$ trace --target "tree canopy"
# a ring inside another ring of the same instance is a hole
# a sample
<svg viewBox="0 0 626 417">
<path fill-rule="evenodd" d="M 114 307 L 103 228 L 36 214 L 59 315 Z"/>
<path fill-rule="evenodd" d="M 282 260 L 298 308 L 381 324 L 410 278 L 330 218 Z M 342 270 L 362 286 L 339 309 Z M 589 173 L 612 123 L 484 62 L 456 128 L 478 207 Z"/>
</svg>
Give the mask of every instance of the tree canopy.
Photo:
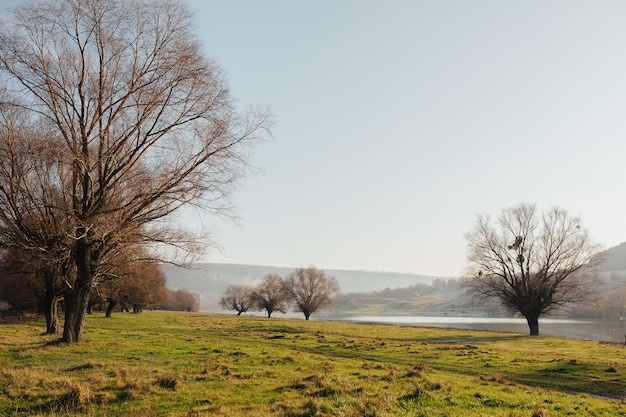
<svg viewBox="0 0 626 417">
<path fill-rule="evenodd" d="M 35 225 L 54 223 L 65 236 L 46 252 L 54 259 L 68 261 L 64 270 L 73 272 L 64 279 L 65 320 L 62 340 L 73 343 L 80 340 L 90 292 L 98 283 L 104 261 L 129 246 L 142 245 L 153 250 L 152 257 L 184 255 L 198 252 L 207 242 L 206 236 L 182 228 L 173 217 L 180 208 L 188 204 L 221 215 L 230 210 L 229 193 L 245 170 L 251 142 L 266 134 L 269 124 L 266 111 L 238 112 L 234 107 L 220 67 L 205 55 L 192 29 L 192 15 L 182 1 L 114 0 L 44 0 L 23 3 L 0 28 L 0 79 L 7 88 L 1 92 L 0 111 L 19 113 L 19 123 L 6 123 L 0 130 L 0 167 L 4 174 L 0 179 L 0 210 L 7 213 L 0 218 L 0 236 L 12 236 L 10 245 L 44 247 L 45 236 L 32 236 L 27 227 L 34 217 Z M 45 172 L 27 162 L 27 175 L 15 175 L 21 163 L 36 160 L 50 161 Z M 33 218 L 19 213 L 34 213 Z"/>
<path fill-rule="evenodd" d="M 535 205 L 521 204 L 505 210 L 494 223 L 488 215 L 478 215 L 473 231 L 466 235 L 468 253 L 469 273 L 466 283 L 470 290 L 481 297 L 498 299 L 509 310 L 521 313 L 527 320 L 531 335 L 539 334 L 538 317 L 553 310 L 588 301 L 594 298 L 595 273 L 594 268 L 600 261 L 599 246 L 592 242 L 587 230 L 583 228 L 579 218 L 570 216 L 565 210 L 556 207 L 538 215 Z"/>
<path fill-rule="evenodd" d="M 277 274 L 268 273 L 261 282 L 254 287 L 252 295 L 254 307 L 259 311 L 264 310 L 267 312 L 267 316 L 270 317 L 274 311 L 278 311 L 284 313 L 288 311 L 291 300 L 291 295 L 286 287 L 283 279 Z"/>
<path fill-rule="evenodd" d="M 316 268 L 312 265 L 307 268 L 298 268 L 287 277 L 285 283 L 287 289 L 291 294 L 295 310 L 303 313 L 307 321 L 312 313 L 329 308 L 332 304 L 332 297 L 338 293 L 340 289 L 337 280 L 333 277 L 327 276 L 325 272 Z"/>
</svg>

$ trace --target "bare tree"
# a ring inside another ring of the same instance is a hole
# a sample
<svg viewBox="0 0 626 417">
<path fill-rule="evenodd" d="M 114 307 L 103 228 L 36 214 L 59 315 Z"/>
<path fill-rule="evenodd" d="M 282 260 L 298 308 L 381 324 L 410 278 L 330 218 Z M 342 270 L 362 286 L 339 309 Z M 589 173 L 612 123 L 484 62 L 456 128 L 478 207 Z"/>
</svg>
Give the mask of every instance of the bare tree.
<svg viewBox="0 0 626 417">
<path fill-rule="evenodd" d="M 237 315 L 244 313 L 253 307 L 253 290 L 251 286 L 233 285 L 229 285 L 224 292 L 219 302 L 221 307 L 225 310 L 232 310 L 237 311 Z"/>
<path fill-rule="evenodd" d="M 4 249 L 0 261 L 0 297 L 3 301 L 8 303 L 14 311 L 33 311 L 40 308 L 46 293 L 44 281 L 40 279 L 30 266 L 31 259 L 26 256 L 21 250 L 11 249 Z"/>
<path fill-rule="evenodd" d="M 0 297 L 12 305 L 15 310 L 26 311 L 36 311 L 43 314 L 46 320 L 46 332 L 50 334 L 58 333 L 60 329 L 58 314 L 58 301 L 62 292 L 63 283 L 60 278 L 63 274 L 57 269 L 58 263 L 47 261 L 37 253 L 11 247 L 4 250 L 0 264 L 0 287 L 4 287 L 4 290 L 0 290 Z"/>
<path fill-rule="evenodd" d="M 278 311 L 284 313 L 288 310 L 291 299 L 291 295 L 286 287 L 282 277 L 276 274 L 268 273 L 263 279 L 254 289 L 253 296 L 254 307 L 260 311 L 264 309 L 267 313 L 268 319 L 274 311 Z"/>
<path fill-rule="evenodd" d="M 324 271 L 316 269 L 313 265 L 307 268 L 300 268 L 291 273 L 286 280 L 286 288 L 290 292 L 294 305 L 295 310 L 304 314 L 306 320 L 309 320 L 312 313 L 329 308 L 332 304 L 332 297 L 340 291 L 338 281 L 333 277 L 327 277 Z"/>
<path fill-rule="evenodd" d="M 194 312 L 199 310 L 200 306 L 200 298 L 199 294 L 190 291 L 186 289 L 182 289 L 174 290 L 165 288 L 161 296 L 161 300 L 158 307 L 161 309 L 173 311 L 183 311 Z"/>
<path fill-rule="evenodd" d="M 157 263 L 149 260 L 121 259 L 118 255 L 116 264 L 110 266 L 106 274 L 102 274 L 103 280 L 96 289 L 100 299 L 107 304 L 105 316 L 110 318 L 115 305 L 132 306 L 134 312 L 140 312 L 145 308 L 156 306 L 161 300 L 166 281 L 165 276 Z"/>
<path fill-rule="evenodd" d="M 48 333 L 56 333 L 59 329 L 57 302 L 63 290 L 62 283 L 67 281 L 70 265 L 71 239 L 67 238 L 72 225 L 65 215 L 65 201 L 62 185 L 65 175 L 63 154 L 59 152 L 61 141 L 51 130 L 32 120 L 25 109 L 15 105 L 7 106 L 6 101 L 18 102 L 3 89 L 0 93 L 0 245 L 4 250 L 5 269 L 12 275 L 18 272 L 25 279 L 17 284 L 21 286 L 26 285 L 36 297 L 39 308 L 45 315 Z"/>
<path fill-rule="evenodd" d="M 124 1 L 46 0 L 26 3 L 0 28 L 0 79 L 22 99 L 2 104 L 26 109 L 31 117 L 55 132 L 64 156 L 62 185 L 66 204 L 60 207 L 64 212 L 75 274 L 65 292 L 65 318 L 62 341 L 80 342 L 90 292 L 98 283 L 98 271 L 104 254 L 138 242 L 161 245 L 185 251 L 197 251 L 202 236 L 186 233 L 171 220 L 176 211 L 187 203 L 218 214 L 227 213 L 230 207 L 228 196 L 234 183 L 245 170 L 248 145 L 267 130 L 268 118 L 264 112 L 252 111 L 242 116 L 234 111 L 223 76 L 215 63 L 206 58 L 192 28 L 190 12 L 182 2 L 137 0 Z"/>
<path fill-rule="evenodd" d="M 186 289 L 179 289 L 174 292 L 174 308 L 178 311 L 187 311 L 189 312 L 198 311 L 200 304 L 200 298 L 198 294 L 190 291 Z"/>
<path fill-rule="evenodd" d="M 598 246 L 592 242 L 587 231 L 582 226 L 579 218 L 569 216 L 565 210 L 554 208 L 538 216 L 534 205 L 522 204 L 504 211 L 494 225 L 488 216 L 478 216 L 474 230 L 466 235 L 468 247 L 469 276 L 466 283 L 470 290 L 483 297 L 499 300 L 509 310 L 521 313 L 527 320 L 531 335 L 539 335 L 539 316 L 556 309 L 591 300 L 594 296 L 595 275 L 594 268 L 600 261 Z"/>
</svg>

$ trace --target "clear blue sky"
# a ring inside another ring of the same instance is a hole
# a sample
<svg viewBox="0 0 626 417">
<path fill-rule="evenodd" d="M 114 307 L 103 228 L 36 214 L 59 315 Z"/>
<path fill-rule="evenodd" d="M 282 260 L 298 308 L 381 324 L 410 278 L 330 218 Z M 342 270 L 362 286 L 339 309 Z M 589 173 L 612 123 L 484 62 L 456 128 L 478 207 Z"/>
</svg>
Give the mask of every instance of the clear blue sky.
<svg viewBox="0 0 626 417">
<path fill-rule="evenodd" d="M 238 104 L 270 106 L 275 117 L 273 140 L 256 149 L 253 161 L 262 173 L 247 177 L 233 197 L 241 222 L 240 226 L 209 217 L 204 223 L 213 228 L 223 251 L 211 251 L 205 261 L 298 267 L 313 264 L 320 268 L 396 271 L 445 276 L 459 276 L 465 267 L 465 233 L 472 229 L 476 213 L 498 214 L 502 209 L 527 201 L 545 209 L 557 205 L 580 217 L 597 242 L 608 248 L 626 240 L 626 33 L 626 1 L 376 0 L 309 1 L 275 0 L 193 0 L 188 3 L 195 14 L 198 35 L 209 54 L 223 66 Z"/>
</svg>

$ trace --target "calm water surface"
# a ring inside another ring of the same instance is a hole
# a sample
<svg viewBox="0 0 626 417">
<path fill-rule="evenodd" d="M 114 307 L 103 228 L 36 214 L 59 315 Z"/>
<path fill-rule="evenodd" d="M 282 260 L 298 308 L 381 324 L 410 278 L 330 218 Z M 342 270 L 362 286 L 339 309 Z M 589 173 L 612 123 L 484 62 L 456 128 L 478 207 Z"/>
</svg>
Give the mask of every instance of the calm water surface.
<svg viewBox="0 0 626 417">
<path fill-rule="evenodd" d="M 521 333 L 528 333 L 528 326 L 524 318 L 458 317 L 450 317 L 446 316 L 434 317 L 408 316 L 357 316 L 345 318 L 344 320 L 368 323 L 383 323 L 410 326 L 423 326 L 491 331 Z M 595 321 L 560 319 L 545 318 L 539 320 L 539 328 L 540 334 L 601 341 L 617 342 L 624 343 L 626 335 L 626 320 L 609 321 L 605 322 Z"/>
</svg>

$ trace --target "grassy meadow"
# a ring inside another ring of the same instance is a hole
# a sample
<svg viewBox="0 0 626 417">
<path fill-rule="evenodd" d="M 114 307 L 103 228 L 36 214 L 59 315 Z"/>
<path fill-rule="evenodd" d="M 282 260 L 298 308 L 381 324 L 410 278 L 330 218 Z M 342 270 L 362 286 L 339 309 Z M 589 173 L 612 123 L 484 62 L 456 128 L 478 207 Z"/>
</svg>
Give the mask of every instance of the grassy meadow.
<svg viewBox="0 0 626 417">
<path fill-rule="evenodd" d="M 622 345 L 548 337 L 472 331 L 313 321 L 298 319 L 246 317 L 192 313 L 146 312 L 139 314 L 116 314 L 107 320 L 101 313 L 88 317 L 83 343 L 72 345 L 54 343 L 57 337 L 43 334 L 44 324 L 40 319 L 0 324 L 0 412 L 1 416 L 271 416 L 497 416 L 520 417 L 573 416 L 626 416 L 626 347 Z"/>
</svg>

